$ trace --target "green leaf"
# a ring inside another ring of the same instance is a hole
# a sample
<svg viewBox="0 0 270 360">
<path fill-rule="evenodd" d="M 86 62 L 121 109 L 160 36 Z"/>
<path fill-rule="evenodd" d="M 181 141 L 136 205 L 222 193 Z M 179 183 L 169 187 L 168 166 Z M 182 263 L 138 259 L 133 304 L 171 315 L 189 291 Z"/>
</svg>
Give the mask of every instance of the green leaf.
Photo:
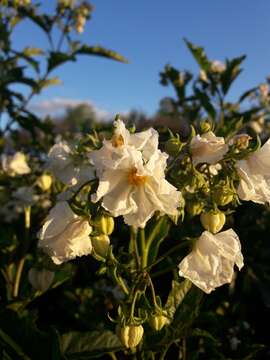
<svg viewBox="0 0 270 360">
<path fill-rule="evenodd" d="M 226 60 L 226 69 L 221 75 L 221 82 L 223 94 L 226 95 L 232 84 L 241 72 L 240 65 L 244 60 L 247 57 L 244 55 L 240 56 L 231 60 Z"/>
<path fill-rule="evenodd" d="M 127 59 L 121 55 L 114 51 L 106 49 L 100 46 L 90 46 L 84 45 L 74 52 L 74 54 L 89 55 L 95 55 L 111 59 L 125 63 L 128 63 Z"/>
<path fill-rule="evenodd" d="M 66 359 L 88 359 L 101 357 L 105 354 L 109 352 L 113 352 L 123 350 L 123 348 L 118 338 L 112 331 L 106 330 L 100 330 L 102 331 L 84 332 L 73 332 L 67 333 L 62 335 L 61 340 L 61 347 L 62 353 Z"/>
<path fill-rule="evenodd" d="M 9 347 L 7 348 L 11 348 L 16 355 L 18 360 L 31 360 L 23 351 L 19 345 L 8 335 L 1 329 L 0 330 L 0 342 L 3 343 Z"/>
<path fill-rule="evenodd" d="M 206 338 L 216 343 L 219 341 L 214 337 L 207 331 L 202 329 L 196 328 L 192 330 L 191 335 L 193 337 L 197 337 Z"/>
<path fill-rule="evenodd" d="M 146 238 L 146 244 L 150 244 L 148 255 L 148 265 L 150 265 L 155 261 L 158 254 L 159 248 L 164 239 L 166 238 L 169 232 L 170 226 L 170 222 L 168 218 L 164 216 L 164 217 L 160 218 L 157 222 L 152 223 L 147 229 Z"/>
<path fill-rule="evenodd" d="M 239 103 L 243 102 L 246 98 L 250 97 L 258 88 L 259 87 L 255 87 L 251 89 L 250 89 L 242 94 L 240 98 L 239 99 Z"/>
<path fill-rule="evenodd" d="M 195 94 L 201 103 L 201 104 L 210 117 L 214 120 L 216 116 L 216 111 L 214 107 L 211 102 L 210 98 L 209 97 L 205 92 L 202 92 L 197 88 L 194 89 Z"/>
<path fill-rule="evenodd" d="M 17 313 L 11 310 L 0 310 L 1 328 L 4 333 L 18 345 L 17 351 L 22 350 L 26 357 L 21 357 L 26 360 L 34 359 L 45 360 L 51 359 L 54 360 L 60 360 L 59 353 L 60 355 L 60 350 L 57 336 L 55 331 L 53 331 L 50 327 L 49 332 L 41 331 L 36 324 L 36 317 L 35 313 L 26 310 L 22 311 L 21 310 Z M 19 356 L 12 358 L 22 360 Z M 7 349 L 8 353 L 15 349 Z M 58 354 L 57 352 L 57 348 L 59 348 Z"/>
<path fill-rule="evenodd" d="M 66 62 L 71 61 L 75 61 L 76 59 L 77 58 L 73 55 L 75 54 L 68 54 L 61 52 L 50 52 L 48 59 L 47 70 L 49 72 L 51 71 L 60 65 Z"/>
<path fill-rule="evenodd" d="M 191 52 L 194 58 L 197 62 L 199 64 L 200 68 L 206 71 L 210 68 L 210 61 L 209 61 L 207 56 L 204 51 L 204 48 L 197 46 L 190 42 L 186 39 L 184 39 L 185 42 L 188 48 Z"/>
<path fill-rule="evenodd" d="M 18 13 L 22 16 L 23 16 L 27 17 L 37 25 L 45 32 L 50 32 L 51 29 L 54 21 L 54 18 L 49 16 L 45 14 L 43 15 L 39 15 L 36 13 L 36 9 L 32 7 L 19 7 L 18 9 Z"/>
<path fill-rule="evenodd" d="M 192 284 L 189 280 L 185 279 L 184 281 L 178 282 L 174 280 L 172 282 L 172 288 L 168 296 L 168 297 L 167 301 L 165 305 L 165 309 L 172 320 L 177 309 L 184 299 L 186 295 L 191 288 Z"/>
<path fill-rule="evenodd" d="M 199 313 L 199 309 L 203 298 L 203 292 L 197 287 L 193 286 L 190 290 L 184 297 L 181 302 L 181 306 L 178 306 L 175 312 L 174 319 L 171 325 L 172 329 L 175 329 L 175 336 L 178 338 L 186 335 L 186 334 L 190 329 L 194 320 L 195 320 Z"/>
</svg>

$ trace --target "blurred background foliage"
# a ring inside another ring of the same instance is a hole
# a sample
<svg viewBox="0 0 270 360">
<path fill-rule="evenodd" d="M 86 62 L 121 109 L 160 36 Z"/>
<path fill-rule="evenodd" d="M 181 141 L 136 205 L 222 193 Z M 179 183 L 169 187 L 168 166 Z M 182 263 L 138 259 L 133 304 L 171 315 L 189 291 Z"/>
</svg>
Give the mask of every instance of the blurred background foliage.
<svg viewBox="0 0 270 360">
<path fill-rule="evenodd" d="M 47 212 L 46 206 L 33 209 L 31 235 L 24 268 L 19 296 L 14 298 L 11 288 L 21 254 L 24 221 L 22 214 L 10 222 L 2 215 L 0 221 L 0 357 L 5 360 L 16 359 L 69 359 L 114 358 L 111 353 L 121 348 L 106 313 L 115 314 L 121 295 L 111 284 L 110 280 L 99 275 L 99 263 L 89 256 L 57 267 L 36 250 L 36 234 Z M 92 7 L 83 2 L 80 8 L 71 9 L 59 2 L 54 14 L 42 14 L 36 6 L 26 6 L 20 1 L 0 1 L 0 86 L 1 150 L 12 148 L 36 156 L 37 160 L 31 166 L 39 173 L 44 163 L 45 155 L 57 137 L 71 141 L 97 130 L 105 137 L 111 126 L 111 121 L 98 117 L 91 105 L 82 104 L 57 117 L 49 116 L 42 118 L 28 109 L 29 101 L 46 86 L 55 85 L 59 79 L 50 77 L 50 72 L 57 67 L 83 54 L 104 56 L 116 60 L 126 62 L 125 58 L 113 51 L 72 41 L 72 25 L 78 32 L 78 12 L 83 10 L 86 18 L 91 18 Z M 220 288 L 209 296 L 203 296 L 195 289 L 184 299 L 184 304 L 175 324 L 176 330 L 188 319 L 193 322 L 192 328 L 181 329 L 185 334 L 184 345 L 175 340 L 167 355 L 168 359 L 240 359 L 245 360 L 270 358 L 270 336 L 266 326 L 270 323 L 270 249 L 269 243 L 270 223 L 270 208 L 246 202 L 228 217 L 227 225 L 234 228 L 242 243 L 245 266 L 230 285 Z M 269 138 L 269 112 L 270 98 L 268 88 L 268 79 L 257 87 L 248 90 L 232 103 L 225 100 L 241 70 L 245 55 L 220 63 L 209 60 L 203 49 L 185 40 L 188 48 L 198 64 L 198 75 L 166 65 L 160 74 L 160 84 L 174 87 L 175 96 L 162 99 L 155 115 L 150 118 L 140 111 L 133 110 L 122 116 L 128 126 L 141 130 L 153 126 L 159 130 L 162 145 L 169 137 L 168 128 L 177 133 L 183 141 L 190 135 L 191 126 L 198 129 L 203 122 L 210 124 L 216 134 L 228 139 L 237 133 L 245 132 L 254 137 L 259 136 L 262 141 Z M 42 29 L 49 39 L 50 49 L 29 49 L 19 52 L 12 48 L 11 35 L 16 23 L 29 19 Z M 167 299 L 172 280 L 178 278 L 176 265 L 182 258 L 172 252 L 166 259 L 153 268 L 153 277 L 155 285 L 163 300 Z M 161 253 L 168 251 L 184 237 L 199 234 L 198 222 L 187 215 L 181 227 L 173 226 L 169 236 L 159 249 Z M 43 292 L 34 291 L 28 281 L 27 272 L 37 262 L 50 271 L 56 271 L 52 288 Z M 112 245 L 120 249 L 124 247 L 128 232 L 119 219 L 112 237 Z M 146 346 L 158 352 L 166 337 L 163 331 L 154 336 L 146 330 Z M 1 204 L 5 203 L 9 192 L 17 187 L 16 180 L 11 184 L 1 178 Z M 191 297 L 196 298 L 199 310 L 191 306 Z M 18 85 L 22 85 L 29 90 L 20 91 Z M 57 188 L 52 190 L 52 199 L 56 196 Z M 58 37 L 52 34 L 55 26 L 58 32 Z M 117 359 L 129 358 L 121 353 Z"/>
</svg>

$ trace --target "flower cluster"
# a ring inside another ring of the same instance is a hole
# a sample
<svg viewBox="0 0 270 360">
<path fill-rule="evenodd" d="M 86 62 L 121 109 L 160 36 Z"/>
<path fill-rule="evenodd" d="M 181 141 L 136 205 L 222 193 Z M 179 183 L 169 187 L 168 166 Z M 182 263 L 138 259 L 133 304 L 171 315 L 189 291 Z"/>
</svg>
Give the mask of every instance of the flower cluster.
<svg viewBox="0 0 270 360">
<path fill-rule="evenodd" d="M 160 143 L 158 132 L 152 128 L 136 133 L 129 131 L 121 120 L 117 119 L 114 123 L 112 135 L 102 139 L 97 133 L 70 145 L 65 141 L 58 142 L 49 151 L 44 171 L 36 177 L 33 186 L 23 186 L 14 192 L 13 197 L 25 207 L 31 207 L 35 201 L 34 186 L 47 193 L 54 183 L 61 192 L 55 195 L 56 202 L 48 214 L 38 235 L 39 239 L 38 246 L 58 265 L 80 256 L 91 255 L 103 265 L 116 282 L 132 304 L 130 313 L 125 306 L 119 308 L 117 331 L 120 340 L 125 348 L 136 347 L 142 339 L 144 331 L 143 324 L 146 320 L 135 316 L 137 293 L 135 288 L 151 287 L 154 305 L 146 318 L 151 328 L 158 332 L 170 323 L 170 315 L 160 302 L 156 300 L 154 288 L 147 270 L 151 250 L 158 254 L 158 247 L 165 235 L 156 231 L 162 219 L 184 227 L 184 215 L 192 218 L 197 216 L 201 226 L 200 232 L 190 243 L 190 251 L 183 254 L 179 266 L 179 276 L 187 279 L 207 294 L 226 283 L 232 283 L 235 264 L 240 271 L 244 264 L 240 241 L 233 229 L 226 229 L 226 215 L 242 201 L 251 201 L 262 204 L 270 202 L 270 139 L 262 147 L 246 134 L 238 134 L 228 141 L 222 137 L 217 137 L 211 129 L 210 124 L 202 124 L 200 134 L 193 133 L 185 143 L 181 142 L 179 135 L 172 134 L 165 144 Z M 115 256 L 110 238 L 114 231 L 115 219 L 119 217 L 130 227 L 131 239 L 129 249 L 137 260 L 132 265 L 128 265 L 127 269 L 135 265 L 136 271 L 131 272 L 130 277 L 139 274 L 134 286 L 122 278 L 118 268 L 119 263 Z M 25 155 L 19 152 L 14 155 L 2 155 L 2 174 L 13 179 L 32 174 Z M 35 289 L 45 291 L 53 281 L 54 273 L 33 268 L 29 273 L 29 280 Z M 146 240 L 144 231 L 145 227 L 149 236 Z M 153 249 L 153 243 L 157 249 Z"/>
</svg>

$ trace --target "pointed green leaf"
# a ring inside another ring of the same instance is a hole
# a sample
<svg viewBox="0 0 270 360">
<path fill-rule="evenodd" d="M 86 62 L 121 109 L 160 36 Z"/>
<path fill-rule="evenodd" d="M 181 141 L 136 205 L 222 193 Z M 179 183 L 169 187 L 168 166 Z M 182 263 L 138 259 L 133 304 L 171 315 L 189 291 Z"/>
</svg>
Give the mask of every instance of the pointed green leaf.
<svg viewBox="0 0 270 360">
<path fill-rule="evenodd" d="M 61 344 L 62 354 L 68 359 L 87 359 L 101 357 L 105 354 L 109 352 L 113 352 L 118 351 L 123 349 L 121 344 L 118 338 L 112 331 L 106 330 L 101 331 L 85 332 L 72 332 L 62 335 L 61 340 Z"/>
<path fill-rule="evenodd" d="M 84 45 L 74 52 L 74 54 L 89 55 L 94 55 L 104 57 L 110 59 L 111 59 L 125 63 L 128 63 L 127 59 L 121 55 L 114 51 L 106 49 L 100 46 L 90 46 Z"/>
<path fill-rule="evenodd" d="M 167 303 L 166 301 L 165 309 L 170 317 L 172 320 L 177 309 L 184 299 L 186 295 L 191 288 L 192 284 L 189 280 L 185 279 L 184 281 L 178 282 L 174 280 L 172 282 L 172 288 L 168 296 Z"/>
<path fill-rule="evenodd" d="M 184 39 L 185 42 L 188 48 L 191 52 L 194 58 L 197 62 L 201 69 L 205 70 L 206 72 L 210 67 L 210 62 L 204 50 L 204 48 L 197 46 L 190 42 L 186 39 Z"/>
</svg>

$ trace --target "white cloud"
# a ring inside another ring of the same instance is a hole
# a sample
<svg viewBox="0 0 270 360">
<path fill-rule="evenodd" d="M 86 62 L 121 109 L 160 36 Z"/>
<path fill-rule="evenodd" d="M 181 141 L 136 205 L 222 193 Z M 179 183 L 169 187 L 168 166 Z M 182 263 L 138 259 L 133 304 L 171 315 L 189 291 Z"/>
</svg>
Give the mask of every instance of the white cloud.
<svg viewBox="0 0 270 360">
<path fill-rule="evenodd" d="M 46 115 L 58 115 L 62 113 L 67 109 L 71 109 L 84 104 L 91 106 L 94 110 L 98 118 L 103 119 L 110 119 L 113 115 L 108 111 L 99 107 L 91 101 L 89 100 L 72 99 L 66 98 L 53 98 L 48 100 L 44 100 L 37 103 L 33 103 L 29 105 L 30 110 L 39 113 Z"/>
</svg>

